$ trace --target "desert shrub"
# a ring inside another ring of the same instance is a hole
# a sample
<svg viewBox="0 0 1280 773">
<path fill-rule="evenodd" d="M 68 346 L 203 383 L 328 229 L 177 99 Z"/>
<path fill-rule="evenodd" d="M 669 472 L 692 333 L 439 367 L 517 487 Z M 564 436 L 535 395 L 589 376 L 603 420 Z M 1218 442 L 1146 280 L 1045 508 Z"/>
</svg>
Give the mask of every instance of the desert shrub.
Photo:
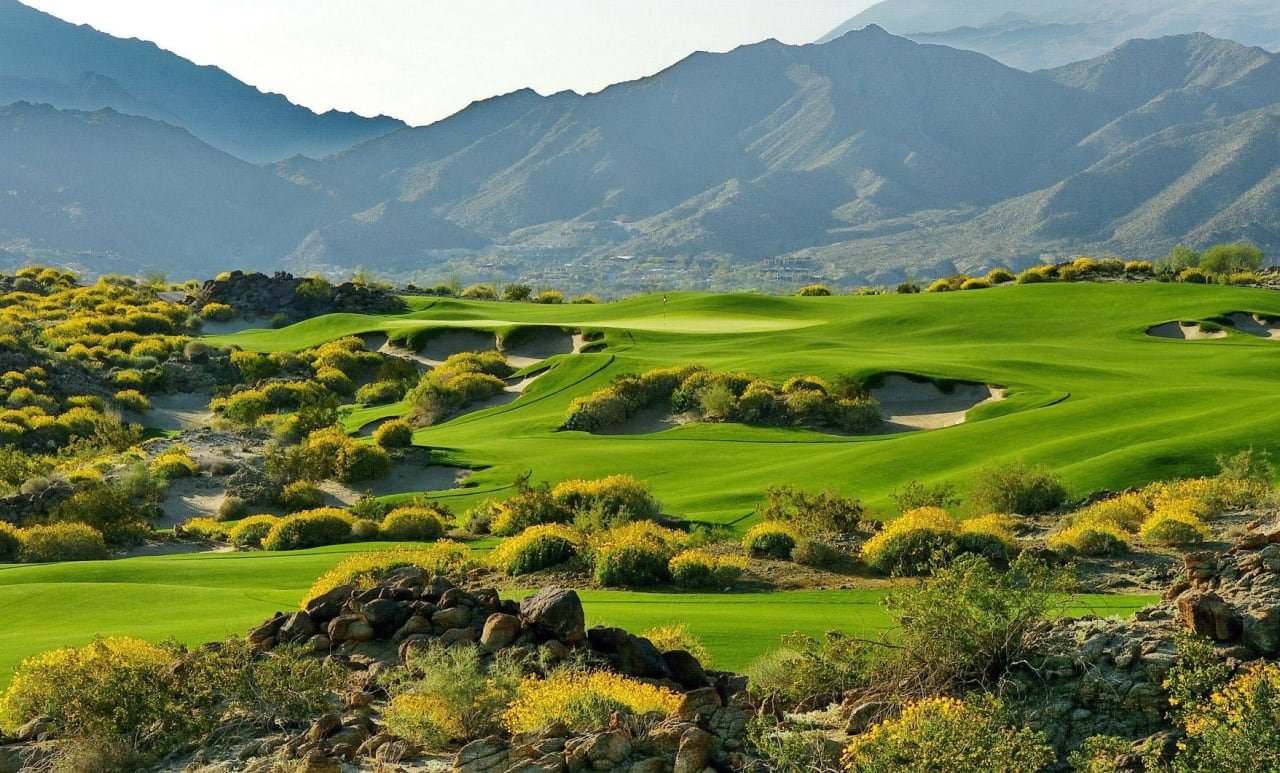
<svg viewBox="0 0 1280 773">
<path fill-rule="evenodd" d="M 351 442 L 343 446 L 335 476 L 344 483 L 350 483 L 378 479 L 390 474 L 393 467 L 393 462 L 385 449 L 379 446 L 355 442 Z"/>
<path fill-rule="evenodd" d="M 701 640 L 696 637 L 689 629 L 687 623 L 672 624 L 659 626 L 641 631 L 638 635 L 649 640 L 660 653 L 664 653 L 678 650 L 686 652 L 694 657 L 703 667 L 710 668 L 713 664 L 712 657 Z"/>
<path fill-rule="evenodd" d="M 351 529 L 354 519 L 345 511 L 335 508 L 322 508 L 300 512 L 282 519 L 275 524 L 262 542 L 263 548 L 271 551 L 294 550 L 349 542 L 352 536 Z"/>
<path fill-rule="evenodd" d="M 271 402 L 262 391 L 251 389 L 237 392 L 226 398 L 218 398 L 211 401 L 210 406 L 212 410 L 219 413 L 229 420 L 238 424 L 246 426 L 252 426 L 262 417 L 272 410 Z"/>
<path fill-rule="evenodd" d="M 672 550 L 665 545 L 645 540 L 615 542 L 594 552 L 594 578 L 602 585 L 610 587 L 643 587 L 664 583 L 671 579 L 668 564 L 672 557 Z"/>
<path fill-rule="evenodd" d="M 950 694 L 969 689 L 981 689 L 999 682 L 1013 665 L 1025 659 L 1035 631 L 1061 613 L 1066 595 L 1075 584 L 1071 568 L 1056 569 L 1024 552 L 1002 573 L 981 557 L 961 554 L 949 566 L 941 567 L 915 587 L 891 593 L 884 603 L 898 627 L 893 649 L 883 667 L 882 679 L 899 686 L 904 694 L 915 691 L 917 695 Z"/>
<path fill-rule="evenodd" d="M 239 521 L 229 532 L 227 538 L 230 543 L 240 548 L 258 548 L 262 546 L 262 542 L 280 519 L 275 516 L 265 514 L 252 516 Z"/>
<path fill-rule="evenodd" d="M 112 486 L 92 486 L 78 491 L 55 507 L 49 515 L 49 522 L 82 524 L 90 527 L 109 543 L 126 544 L 139 542 L 139 535 L 149 530 L 145 522 L 143 508 L 135 501 L 129 486 L 131 480 L 124 479 Z M 145 499 L 154 494 L 153 483 L 145 467 L 141 468 L 146 480 L 138 481 L 136 492 Z"/>
<path fill-rule="evenodd" d="M 1020 521 L 1012 516 L 1001 514 L 989 514 L 962 522 L 957 540 L 957 552 L 979 555 L 994 561 L 1007 560 L 1018 548 L 1016 532 L 1020 525 Z"/>
<path fill-rule="evenodd" d="M 1211 533 L 1201 520 L 1193 513 L 1183 509 L 1162 509 L 1156 511 L 1144 521 L 1139 531 L 1140 538 L 1147 544 L 1170 546 L 1179 546 L 1193 544 L 1210 539 Z"/>
<path fill-rule="evenodd" d="M 1030 268 L 1023 271 L 1017 276 L 1017 284 L 1027 284 L 1042 283 L 1050 280 L 1051 278 L 1046 276 L 1044 272 L 1035 268 Z"/>
<path fill-rule="evenodd" d="M 248 513 L 248 502 L 237 496 L 227 496 L 220 505 L 215 519 L 221 522 L 230 521 L 237 521 L 245 517 Z"/>
<path fill-rule="evenodd" d="M 953 290 L 950 282 L 945 279 L 938 279 L 933 282 L 926 288 L 924 292 L 929 293 L 948 292 Z"/>
<path fill-rule="evenodd" d="M 575 555 L 585 542 L 582 535 L 573 528 L 559 524 L 542 524 L 529 527 L 519 534 L 504 541 L 494 549 L 490 557 L 490 562 L 512 576 L 519 576 L 561 564 Z"/>
<path fill-rule="evenodd" d="M 801 288 L 796 292 L 797 297 L 821 297 L 832 296 L 833 293 L 829 287 L 819 284 L 813 284 Z"/>
<path fill-rule="evenodd" d="M 315 381 L 337 395 L 352 396 L 355 390 L 354 381 L 342 371 L 336 368 L 319 368 L 314 377 Z"/>
<path fill-rule="evenodd" d="M 1019 461 L 1008 465 L 988 467 L 976 474 L 970 493 L 971 502 L 979 511 L 1004 513 L 1035 514 L 1046 512 L 1060 506 L 1067 499 L 1067 491 L 1055 474 L 1044 468 L 1033 468 Z"/>
<path fill-rule="evenodd" d="M 1056 757 L 1043 733 L 1011 726 L 1000 700 L 992 698 L 963 701 L 952 698 L 930 698 L 908 704 L 897 718 L 881 722 L 853 739 L 846 749 L 841 763 L 849 773 L 909 773 L 952 769 L 1006 771 L 1024 773 L 1036 773 Z"/>
<path fill-rule="evenodd" d="M 444 536 L 445 526 L 440 514 L 437 510 L 428 507 L 410 506 L 394 509 L 385 516 L 381 524 L 381 531 L 384 538 L 393 541 L 432 541 Z"/>
<path fill-rule="evenodd" d="M 565 296 L 561 291 L 548 289 L 540 291 L 534 300 L 540 304 L 562 304 L 565 300 Z"/>
<path fill-rule="evenodd" d="M 664 719 L 679 708 L 680 697 L 671 691 L 610 672 L 561 671 L 545 679 L 533 677 L 523 680 L 519 686 L 516 698 L 502 715 L 501 722 L 508 731 L 514 733 L 532 732 L 561 722 L 572 731 L 583 733 L 607 727 L 613 714 L 654 715 Z"/>
<path fill-rule="evenodd" d="M 492 286 L 480 284 L 473 284 L 462 290 L 460 295 L 463 298 L 475 300 L 496 300 L 498 296 L 497 291 Z"/>
<path fill-rule="evenodd" d="M 319 577 L 304 596 L 300 606 L 304 608 L 313 599 L 341 586 L 349 585 L 362 590 L 372 588 L 391 571 L 402 567 L 415 566 L 424 569 L 428 575 L 455 575 L 474 565 L 468 548 L 464 545 L 446 540 L 440 540 L 428 548 L 375 551 L 352 554 L 338 562 L 333 568 Z"/>
<path fill-rule="evenodd" d="M 185 446 L 174 446 L 157 457 L 150 463 L 149 468 L 153 475 L 165 480 L 173 480 L 197 475 L 198 468 Z"/>
<path fill-rule="evenodd" d="M 211 518 L 198 517 L 189 519 L 181 524 L 182 531 L 192 534 L 205 539 L 217 541 L 226 541 L 229 535 L 230 527 Z"/>
<path fill-rule="evenodd" d="M 127 389 L 116 392 L 113 398 L 114 402 L 122 408 L 138 412 L 144 412 L 150 409 L 150 404 L 147 398 L 135 389 Z"/>
<path fill-rule="evenodd" d="M 673 583 L 679 587 L 690 588 L 722 587 L 731 584 L 741 576 L 745 568 L 745 561 L 739 557 L 729 556 L 718 556 L 702 549 L 695 549 L 682 552 L 669 559 L 668 570 Z"/>
<path fill-rule="evenodd" d="M 24 660 L 18 667 L 11 683 L 0 702 L 0 725 L 10 734 L 27 721 L 47 716 L 61 736 L 125 739 L 141 743 L 147 733 L 168 717 L 172 695 L 168 679 L 170 669 L 176 659 L 173 652 L 134 638 L 116 637 L 98 640 L 81 648 L 68 647 L 47 652 Z"/>
<path fill-rule="evenodd" d="M 383 537 L 379 521 L 366 518 L 356 517 L 352 527 L 352 535 L 354 540 L 358 542 L 380 541 Z"/>
<path fill-rule="evenodd" d="M 1181 717 L 1187 736 L 1172 767 L 1173 771 L 1269 771 L 1280 769 L 1280 664 L 1262 663 L 1237 676 L 1195 707 L 1187 707 Z"/>
<path fill-rule="evenodd" d="M 1120 773 L 1131 769 L 1127 763 L 1132 751 L 1132 742 L 1122 738 L 1111 736 L 1092 736 L 1084 741 L 1079 747 L 1068 755 L 1067 761 L 1070 769 L 1076 773 Z"/>
<path fill-rule="evenodd" d="M 51 523 L 46 526 L 31 526 L 19 531 L 18 561 L 25 563 L 48 563 L 58 561 L 98 561 L 109 556 L 102 533 L 83 523 Z"/>
<path fill-rule="evenodd" d="M 20 546 L 20 532 L 18 528 L 5 521 L 0 521 L 0 563 L 11 563 L 17 559 Z"/>
<path fill-rule="evenodd" d="M 1150 275 L 1154 273 L 1154 266 L 1152 262 L 1148 261 L 1128 261 L 1124 263 L 1123 270 L 1124 274 L 1137 275 Z"/>
<path fill-rule="evenodd" d="M 1067 527 L 1051 535 L 1045 543 L 1050 550 L 1068 555 L 1091 556 L 1113 556 L 1127 553 L 1130 547 L 1128 534 L 1120 528 L 1109 522 L 1082 522 Z"/>
<path fill-rule="evenodd" d="M 400 420 L 393 420 L 380 425 L 373 435 L 374 442 L 385 449 L 409 447 L 412 443 L 413 430 L 407 421 Z"/>
<path fill-rule="evenodd" d="M 288 512 L 295 512 L 315 509 L 323 506 L 326 499 L 325 493 L 313 484 L 306 481 L 295 481 L 284 486 L 277 498 L 277 503 Z"/>
<path fill-rule="evenodd" d="M 756 504 L 756 515 L 763 520 L 786 521 L 799 535 L 816 535 L 828 533 L 844 533 L 856 531 L 864 511 L 860 501 L 826 491 L 813 494 L 796 490 L 790 486 L 770 486 L 767 490 L 767 504 Z"/>
<path fill-rule="evenodd" d="M 380 380 L 357 388 L 354 394 L 355 401 L 364 405 L 380 405 L 393 403 L 402 399 L 407 392 L 407 386 L 404 381 L 396 380 Z"/>
<path fill-rule="evenodd" d="M 791 557 L 795 563 L 816 568 L 822 568 L 831 566 L 839 561 L 842 555 L 838 550 L 828 543 L 818 539 L 810 538 L 802 538 L 796 544 Z"/>
<path fill-rule="evenodd" d="M 1212 276 L 1199 267 L 1188 267 L 1177 274 L 1177 281 L 1185 283 L 1200 284 L 1205 284 L 1210 283 Z"/>
<path fill-rule="evenodd" d="M 601 302 L 595 294 L 583 294 L 581 295 L 577 295 L 570 298 L 570 304 L 597 304 Z"/>
<path fill-rule="evenodd" d="M 203 319 L 213 322 L 228 322 L 235 317 L 236 313 L 234 308 L 227 304 L 214 302 L 205 304 L 201 310 L 200 315 Z"/>
<path fill-rule="evenodd" d="M 832 630 L 825 633 L 821 639 L 797 633 L 783 636 L 781 647 L 758 658 L 748 669 L 750 690 L 756 695 L 775 698 L 792 705 L 811 702 L 817 696 L 817 705 L 825 705 L 845 691 L 867 686 L 876 679 L 871 672 L 868 655 L 873 643 Z"/>
<path fill-rule="evenodd" d="M 797 541 L 795 532 L 787 523 L 780 521 L 766 521 L 755 525 L 749 529 L 743 540 L 743 545 L 749 556 L 790 560 Z"/>
<path fill-rule="evenodd" d="M 929 487 L 913 479 L 901 487 L 892 491 L 890 496 L 901 514 L 917 508 L 930 507 L 948 509 L 960 504 L 960 498 L 956 496 L 954 486 L 946 482 L 941 482 Z"/>
<path fill-rule="evenodd" d="M 988 289 L 991 285 L 990 281 L 984 278 L 972 278 L 963 282 L 960 288 L 962 290 Z"/>
<path fill-rule="evenodd" d="M 586 513 L 602 513 L 604 522 L 598 526 L 615 526 L 623 523 L 640 520 L 652 520 L 659 515 L 660 505 L 651 495 L 648 484 L 629 475 L 619 474 L 596 480 L 567 480 L 556 485 L 550 493 L 553 500 L 576 516 Z"/>
<path fill-rule="evenodd" d="M 1017 276 L 1005 268 L 994 268 L 986 275 L 986 279 L 989 284 L 994 285 L 1017 281 Z"/>
<path fill-rule="evenodd" d="M 493 504 L 488 523 L 489 531 L 498 536 L 514 536 L 535 525 L 569 522 L 573 516 L 573 512 L 557 501 L 546 486 L 528 487 L 518 481 L 517 487 L 523 489 L 519 494 L 506 500 Z"/>
<path fill-rule="evenodd" d="M 413 650 L 403 672 L 393 673 L 387 681 L 392 696 L 384 714 L 385 725 L 394 734 L 430 750 L 440 751 L 451 741 L 461 741 L 497 733 L 501 728 L 500 720 L 504 710 L 516 697 L 521 684 L 521 668 L 510 657 L 482 658 L 479 648 L 472 646 Z"/>
<path fill-rule="evenodd" d="M 909 511 L 885 526 L 862 546 L 862 560 L 873 569 L 885 573 L 918 574 L 928 569 L 935 559 L 954 549 L 960 526 L 942 508 L 925 507 Z"/>
</svg>

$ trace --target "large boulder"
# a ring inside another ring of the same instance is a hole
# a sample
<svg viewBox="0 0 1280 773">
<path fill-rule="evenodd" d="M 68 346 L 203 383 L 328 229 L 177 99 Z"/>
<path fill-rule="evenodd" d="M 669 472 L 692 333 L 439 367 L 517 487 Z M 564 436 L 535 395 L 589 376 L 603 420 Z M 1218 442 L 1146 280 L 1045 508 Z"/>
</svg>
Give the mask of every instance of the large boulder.
<svg viewBox="0 0 1280 773">
<path fill-rule="evenodd" d="M 1181 595 L 1176 601 L 1180 620 L 1188 628 L 1198 635 L 1210 638 L 1220 642 L 1229 642 L 1239 640 L 1242 630 L 1242 622 L 1230 605 L 1214 591 L 1192 590 Z"/>
<path fill-rule="evenodd" d="M 575 591 L 552 586 L 525 598 L 520 602 L 520 617 L 526 626 L 541 639 L 555 639 L 568 644 L 580 643 L 586 639 L 585 616 L 580 598 Z"/>
</svg>

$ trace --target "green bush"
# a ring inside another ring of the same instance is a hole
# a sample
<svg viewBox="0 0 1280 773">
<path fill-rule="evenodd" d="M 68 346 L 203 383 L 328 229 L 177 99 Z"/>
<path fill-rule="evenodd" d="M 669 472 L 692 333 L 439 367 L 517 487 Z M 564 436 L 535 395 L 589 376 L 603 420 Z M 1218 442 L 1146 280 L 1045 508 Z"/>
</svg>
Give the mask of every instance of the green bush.
<svg viewBox="0 0 1280 773">
<path fill-rule="evenodd" d="M 813 284 L 801 288 L 796 292 L 797 297 L 821 297 L 832 296 L 833 293 L 829 287 L 819 284 Z"/>
<path fill-rule="evenodd" d="M 135 389 L 129 389 L 116 392 L 113 399 L 116 404 L 125 409 L 141 413 L 150 410 L 150 404 L 147 398 Z"/>
<path fill-rule="evenodd" d="M 200 315 L 203 319 L 213 322 L 228 322 L 234 318 L 236 314 L 235 308 L 227 304 L 212 302 L 204 305 L 201 310 Z"/>
<path fill-rule="evenodd" d="M 273 526 L 262 542 L 263 548 L 270 551 L 295 550 L 343 543 L 351 540 L 354 519 L 344 511 L 336 508 L 322 508 L 295 514 L 282 519 Z"/>
<path fill-rule="evenodd" d="M 741 577 L 746 562 L 739 557 L 717 556 L 705 550 L 695 549 L 676 554 L 668 563 L 668 569 L 673 583 L 679 587 L 690 588 L 722 587 L 731 584 Z"/>
<path fill-rule="evenodd" d="M 971 503 L 981 512 L 1002 513 L 1015 513 L 1028 515 L 1046 512 L 1061 506 L 1067 500 L 1067 491 L 1057 476 L 1046 468 L 1033 468 L 1019 461 L 1008 465 L 988 467 L 978 473 L 973 482 L 970 494 Z"/>
<path fill-rule="evenodd" d="M 67 561 L 100 560 L 109 557 L 106 544 L 101 533 L 89 526 L 81 523 L 55 523 L 48 525 L 28 527 L 19 531 L 18 560 L 25 563 L 42 563 Z"/>
<path fill-rule="evenodd" d="M 407 447 L 412 444 L 413 430 L 409 423 L 403 420 L 393 420 L 383 424 L 374 432 L 373 437 L 376 444 L 386 449 Z"/>
<path fill-rule="evenodd" d="M 841 553 L 828 543 L 817 539 L 809 538 L 802 538 L 797 543 L 792 552 L 791 558 L 795 563 L 816 568 L 822 568 L 829 567 L 837 563 L 841 557 Z"/>
<path fill-rule="evenodd" d="M 295 512 L 314 509 L 323 506 L 326 499 L 325 493 L 312 483 L 305 481 L 295 481 L 284 486 L 277 498 L 278 504 L 288 512 Z"/>
<path fill-rule="evenodd" d="M 779 521 L 766 521 L 753 526 L 747 533 L 743 542 L 744 547 L 750 556 L 772 558 L 789 561 L 796 546 L 796 535 L 787 523 Z"/>
<path fill-rule="evenodd" d="M 432 541 L 444 536 L 445 527 L 439 512 L 431 508 L 425 507 L 410 506 L 395 509 L 386 515 L 380 526 L 382 535 L 385 539 L 393 541 Z"/>
<path fill-rule="evenodd" d="M 786 521 L 799 535 L 817 535 L 831 533 L 848 533 L 856 530 L 865 511 L 858 500 L 841 497 L 837 494 L 825 491 L 814 494 L 796 490 L 790 486 L 770 486 L 767 490 L 767 503 L 756 505 L 756 515 L 763 521 Z"/>
<path fill-rule="evenodd" d="M 221 522 L 230 521 L 237 521 L 245 517 L 248 513 L 248 504 L 241 498 L 237 496 L 227 496 L 220 505 L 215 519 Z"/>
<path fill-rule="evenodd" d="M 263 514 L 249 517 L 242 520 L 231 529 L 228 535 L 228 539 L 233 545 L 243 548 L 260 548 L 263 541 L 280 519 L 275 516 Z"/>
<path fill-rule="evenodd" d="M 385 725 L 393 734 L 430 750 L 443 750 L 450 741 L 462 741 L 499 732 L 503 711 L 515 699 L 522 677 L 521 668 L 513 658 L 501 656 L 486 659 L 476 646 L 414 649 L 405 667 L 393 671 L 383 679 L 391 698 L 384 714 Z"/>
<path fill-rule="evenodd" d="M 387 476 L 393 468 L 393 462 L 385 449 L 379 446 L 352 442 L 346 446 L 339 460 L 338 479 L 345 483 L 352 483 L 377 479 Z"/>
<path fill-rule="evenodd" d="M 597 582 L 607 587 L 641 587 L 661 584 L 670 580 L 669 562 L 672 557 L 672 550 L 664 545 L 649 541 L 633 540 L 607 546 L 594 553 L 594 577 Z"/>
<path fill-rule="evenodd" d="M 1121 529 L 1113 524 L 1105 522 L 1090 522 L 1086 521 L 1072 525 L 1050 536 L 1046 542 L 1048 548 L 1062 554 L 1095 557 L 1121 555 L 1128 552 L 1130 547 L 1128 535 Z"/>
</svg>

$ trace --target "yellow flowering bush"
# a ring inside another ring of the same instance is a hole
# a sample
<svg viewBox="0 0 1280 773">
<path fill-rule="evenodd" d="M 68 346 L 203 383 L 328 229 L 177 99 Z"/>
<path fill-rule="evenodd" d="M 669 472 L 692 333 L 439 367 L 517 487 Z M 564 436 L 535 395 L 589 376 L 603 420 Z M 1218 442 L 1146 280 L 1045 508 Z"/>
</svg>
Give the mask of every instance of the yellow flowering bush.
<svg viewBox="0 0 1280 773">
<path fill-rule="evenodd" d="M 789 560 L 796 545 L 798 536 L 789 524 L 783 521 L 764 521 L 750 528 L 744 537 L 743 545 L 749 555 L 756 557 L 764 557 Z"/>
<path fill-rule="evenodd" d="M 220 541 L 224 541 L 228 539 L 230 529 L 227 524 L 219 522 L 214 519 L 205 517 L 190 518 L 181 524 L 182 530 L 205 539 Z"/>
<path fill-rule="evenodd" d="M 1247 672 L 1233 679 L 1198 706 L 1185 708 L 1182 719 L 1187 735 L 1172 769 L 1176 771 L 1233 770 L 1238 771 L 1270 771 L 1280 769 L 1280 663 L 1258 664 Z"/>
<path fill-rule="evenodd" d="M 18 530 L 18 561 L 26 563 L 41 563 L 63 561 L 96 560 L 108 558 L 108 551 L 102 533 L 84 523 L 55 523 L 47 525 L 37 525 Z"/>
<path fill-rule="evenodd" d="M 1139 531 L 1140 538 L 1148 544 L 1168 546 L 1178 546 L 1198 543 L 1212 538 L 1210 531 L 1197 515 L 1189 510 L 1174 505 L 1156 511 L 1144 521 Z"/>
<path fill-rule="evenodd" d="M 275 516 L 267 514 L 261 514 L 242 519 L 233 526 L 228 533 L 227 539 L 234 545 L 244 548 L 253 547 L 261 547 L 262 541 L 280 519 Z"/>
<path fill-rule="evenodd" d="M 68 647 L 47 652 L 24 660 L 18 667 L 8 689 L 0 700 L 0 727 L 10 734 L 29 720 L 42 716 L 50 718 L 60 734 L 67 736 L 119 737 L 140 735 L 166 716 L 169 692 L 166 681 L 170 667 L 176 659 L 171 652 L 141 640 L 124 636 L 99 640 L 80 648 Z"/>
<path fill-rule="evenodd" d="M 1086 521 L 1092 523 L 1109 522 L 1128 532 L 1136 532 L 1151 513 L 1151 508 L 1147 498 L 1139 493 L 1127 493 L 1094 504 L 1076 513 L 1073 518 L 1077 522 Z"/>
<path fill-rule="evenodd" d="M 596 480 L 565 480 L 551 489 L 551 497 L 576 516 L 593 511 L 602 514 L 606 525 L 615 525 L 631 521 L 651 520 L 657 517 L 660 511 L 659 503 L 652 497 L 647 483 L 640 481 L 629 475 L 619 474 Z"/>
<path fill-rule="evenodd" d="M 389 541 L 433 541 L 443 536 L 445 532 L 445 525 L 440 511 L 436 508 L 423 506 L 407 506 L 394 509 L 385 516 L 380 526 L 382 535 Z"/>
<path fill-rule="evenodd" d="M 670 579 L 668 564 L 689 536 L 684 533 L 662 527 L 650 521 L 638 521 L 594 535 L 588 543 L 595 580 L 605 586 L 644 586 L 662 583 Z"/>
<path fill-rule="evenodd" d="M 331 569 L 319 577 L 305 595 L 301 603 L 302 609 L 313 599 L 339 586 L 351 585 L 358 589 L 373 588 L 381 578 L 394 569 L 409 566 L 421 567 L 429 574 L 455 574 L 473 565 L 469 548 L 462 544 L 447 540 L 442 540 L 429 547 L 422 549 L 374 551 L 353 554 L 340 561 Z"/>
<path fill-rule="evenodd" d="M 701 588 L 726 585 L 738 579 L 746 568 L 746 560 L 739 556 L 719 556 L 702 549 L 694 549 L 677 554 L 668 562 L 668 569 L 675 585 L 687 588 Z"/>
<path fill-rule="evenodd" d="M 152 460 L 149 466 L 150 471 L 154 474 L 167 480 L 194 476 L 198 470 L 196 463 L 191 457 L 187 447 L 180 445 L 175 445 Z"/>
<path fill-rule="evenodd" d="M 842 760 L 843 768 L 851 773 L 905 773 L 946 770 L 967 771 L 1001 771 L 1005 773 L 1036 773 L 1053 760 L 1054 754 L 1043 734 L 1026 729 L 1006 726 L 1002 704 L 996 699 L 965 701 L 945 697 L 928 699 L 908 704 L 898 718 L 881 722 L 852 740 L 846 749 Z"/>
<path fill-rule="evenodd" d="M 291 550 L 325 546 L 349 541 L 352 537 L 352 526 L 355 520 L 347 511 L 337 508 L 325 507 L 299 512 L 279 520 L 262 540 L 263 548 L 270 551 Z"/>
<path fill-rule="evenodd" d="M 499 732 L 502 713 L 515 698 L 521 683 L 521 669 L 516 659 L 501 654 L 492 658 L 483 657 L 477 646 L 413 650 L 405 667 L 392 672 L 383 682 L 391 697 L 383 716 L 386 726 L 392 733 L 429 749 L 439 750 L 452 741 L 462 741 Z"/>
<path fill-rule="evenodd" d="M 1051 550 L 1069 555 L 1098 556 L 1119 555 L 1127 552 L 1130 548 L 1129 535 L 1121 528 L 1110 522 L 1079 522 L 1055 533 L 1047 539 L 1046 546 Z"/>
<path fill-rule="evenodd" d="M 917 574 L 927 569 L 934 556 L 954 545 L 960 531 L 959 524 L 941 507 L 922 507 L 907 511 L 897 519 L 886 524 L 883 529 L 867 541 L 862 547 L 862 556 L 865 563 L 876 570 L 887 573 L 895 571 L 905 574 Z"/>
<path fill-rule="evenodd" d="M 639 636 L 649 640 L 659 652 L 667 652 L 677 650 L 683 650 L 693 656 L 704 667 L 712 667 L 712 658 L 705 646 L 689 629 L 687 623 L 677 623 L 647 629 L 641 632 Z"/>
<path fill-rule="evenodd" d="M 610 672 L 596 671 L 586 672 L 564 671 L 545 678 L 530 677 L 521 682 L 515 699 L 502 715 L 502 725 L 512 733 L 532 732 L 562 722 L 576 733 L 602 729 L 608 724 L 610 715 L 615 712 L 638 715 L 658 714 L 665 718 L 675 712 L 682 698 L 674 692 Z"/>
<path fill-rule="evenodd" d="M 493 550 L 489 558 L 490 564 L 501 569 L 511 576 L 517 576 L 533 572 L 563 563 L 576 554 L 586 541 L 581 533 L 572 527 L 560 524 L 542 524 L 529 527 L 518 535 L 505 540 Z"/>
</svg>

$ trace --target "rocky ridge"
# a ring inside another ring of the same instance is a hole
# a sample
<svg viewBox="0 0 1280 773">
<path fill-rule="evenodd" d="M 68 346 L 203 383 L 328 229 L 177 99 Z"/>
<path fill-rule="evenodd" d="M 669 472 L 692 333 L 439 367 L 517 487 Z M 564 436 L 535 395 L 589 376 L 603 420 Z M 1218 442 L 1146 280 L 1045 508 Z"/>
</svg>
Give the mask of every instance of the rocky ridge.
<svg viewBox="0 0 1280 773">
<path fill-rule="evenodd" d="M 292 322 L 321 314 L 342 312 L 366 314 L 388 314 L 408 311 L 405 303 L 391 292 L 366 285 L 346 282 L 326 288 L 318 293 L 298 292 L 309 279 L 296 277 L 286 272 L 276 272 L 269 276 L 259 272 L 246 273 L 238 270 L 205 282 L 197 294 L 187 302 L 198 312 L 210 303 L 230 304 L 241 317 L 273 317 L 282 313 Z"/>
</svg>

